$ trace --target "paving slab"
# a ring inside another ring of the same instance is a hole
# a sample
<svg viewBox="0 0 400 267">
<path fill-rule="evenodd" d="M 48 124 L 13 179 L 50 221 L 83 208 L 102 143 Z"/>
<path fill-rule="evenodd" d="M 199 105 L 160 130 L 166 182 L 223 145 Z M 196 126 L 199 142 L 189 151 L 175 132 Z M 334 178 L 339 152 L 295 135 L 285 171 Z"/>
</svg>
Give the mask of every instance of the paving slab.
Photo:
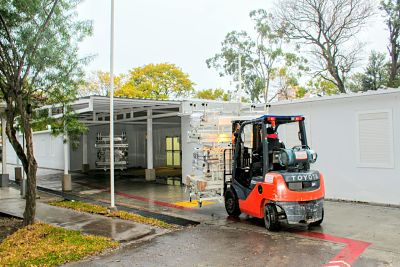
<svg viewBox="0 0 400 267">
<path fill-rule="evenodd" d="M 125 242 L 135 240 L 154 233 L 156 229 L 150 226 L 129 221 L 112 218 L 108 218 L 104 216 L 79 212 L 73 210 L 52 206 L 38 202 L 37 201 L 36 219 L 43 222 L 63 227 L 68 229 L 81 231 L 81 233 L 98 235 L 108 237 L 121 242 Z M 20 198 L 19 191 L 13 188 L 0 188 L 0 212 L 23 218 L 23 213 L 25 206 L 25 199 Z"/>
</svg>

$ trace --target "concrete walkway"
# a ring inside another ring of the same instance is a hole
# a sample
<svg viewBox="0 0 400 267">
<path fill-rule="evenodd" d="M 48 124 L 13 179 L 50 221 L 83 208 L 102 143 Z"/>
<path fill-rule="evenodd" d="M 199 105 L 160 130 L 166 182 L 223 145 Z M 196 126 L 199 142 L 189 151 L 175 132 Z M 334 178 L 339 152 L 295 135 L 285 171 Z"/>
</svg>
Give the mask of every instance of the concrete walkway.
<svg viewBox="0 0 400 267">
<path fill-rule="evenodd" d="M 63 227 L 68 229 L 81 231 L 81 233 L 98 235 L 108 237 L 121 242 L 132 241 L 154 233 L 156 229 L 150 226 L 119 219 L 109 218 L 99 215 L 95 215 L 58 207 L 56 207 L 41 203 L 37 201 L 36 218 L 38 220 L 46 223 Z M 8 188 L 0 188 L 0 212 L 22 218 L 25 206 L 25 199 L 22 199 L 19 191 L 10 187 Z"/>
</svg>

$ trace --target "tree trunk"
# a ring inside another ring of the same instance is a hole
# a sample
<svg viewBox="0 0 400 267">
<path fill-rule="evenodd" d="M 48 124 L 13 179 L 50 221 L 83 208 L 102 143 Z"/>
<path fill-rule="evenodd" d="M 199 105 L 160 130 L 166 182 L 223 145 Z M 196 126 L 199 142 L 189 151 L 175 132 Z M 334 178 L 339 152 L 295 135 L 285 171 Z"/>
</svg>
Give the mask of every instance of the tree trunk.
<svg viewBox="0 0 400 267">
<path fill-rule="evenodd" d="M 14 149 L 18 157 L 21 161 L 27 178 L 26 203 L 24 214 L 24 225 L 29 225 L 34 223 L 36 210 L 36 181 L 37 163 L 34 156 L 33 151 L 32 131 L 30 121 L 30 115 L 26 112 L 22 97 L 17 97 L 16 106 L 14 106 L 14 102 L 9 99 L 6 99 L 7 105 L 6 113 L 7 117 L 6 132 L 10 142 Z M 14 125 L 15 118 L 15 114 L 21 114 L 22 123 L 24 127 L 24 135 L 26 147 L 26 153 L 23 149 L 17 138 L 17 132 Z"/>
<path fill-rule="evenodd" d="M 264 91 L 264 100 L 266 104 L 268 104 L 268 100 L 269 86 L 269 77 L 266 81 Z"/>
<path fill-rule="evenodd" d="M 397 76 L 398 60 L 397 50 L 396 45 L 396 40 L 393 40 L 393 38 L 391 38 L 391 49 L 390 53 L 391 59 L 389 75 L 388 86 L 391 87 L 396 87 L 395 81 Z"/>
<path fill-rule="evenodd" d="M 24 165 L 24 167 L 27 177 L 26 204 L 24 214 L 24 225 L 29 225 L 34 223 L 36 211 L 36 180 L 37 164 L 33 154 L 33 150 L 32 133 L 31 129 L 28 130 L 30 131 L 25 133 L 26 147 L 27 149 L 26 154 L 28 161 L 28 165 L 26 169 Z"/>
<path fill-rule="evenodd" d="M 337 83 L 337 86 L 340 92 L 343 93 L 347 93 L 345 87 L 343 80 L 338 76 L 336 76 L 335 79 Z"/>
<path fill-rule="evenodd" d="M 336 86 L 338 87 L 340 93 L 347 93 L 345 87 L 344 82 L 338 71 L 338 69 L 333 62 L 328 62 L 328 70 L 331 75 L 336 82 Z"/>
</svg>

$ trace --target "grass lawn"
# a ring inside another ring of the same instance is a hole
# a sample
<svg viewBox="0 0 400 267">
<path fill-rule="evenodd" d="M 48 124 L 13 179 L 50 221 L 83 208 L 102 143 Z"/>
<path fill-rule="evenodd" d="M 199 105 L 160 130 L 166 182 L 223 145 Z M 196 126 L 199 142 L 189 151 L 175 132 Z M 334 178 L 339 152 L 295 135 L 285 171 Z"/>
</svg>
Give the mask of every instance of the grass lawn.
<svg viewBox="0 0 400 267">
<path fill-rule="evenodd" d="M 20 229 L 13 234 L 4 239 L 0 246 L 0 266 L 56 266 L 67 262 L 79 260 L 87 256 L 102 252 L 106 249 L 119 247 L 119 243 L 107 238 L 98 236 L 82 234 L 78 231 L 67 230 L 63 228 L 41 223 L 37 223 Z"/>
<path fill-rule="evenodd" d="M 65 201 L 51 202 L 47 204 L 55 206 L 67 208 L 79 211 L 102 215 L 109 217 L 119 218 L 122 219 L 150 225 L 162 228 L 168 229 L 172 229 L 177 228 L 176 226 L 157 219 L 145 217 L 140 215 L 131 213 L 124 211 L 115 211 L 109 212 L 106 207 L 101 206 L 82 202 L 78 201 L 71 201 L 63 200 Z"/>
</svg>

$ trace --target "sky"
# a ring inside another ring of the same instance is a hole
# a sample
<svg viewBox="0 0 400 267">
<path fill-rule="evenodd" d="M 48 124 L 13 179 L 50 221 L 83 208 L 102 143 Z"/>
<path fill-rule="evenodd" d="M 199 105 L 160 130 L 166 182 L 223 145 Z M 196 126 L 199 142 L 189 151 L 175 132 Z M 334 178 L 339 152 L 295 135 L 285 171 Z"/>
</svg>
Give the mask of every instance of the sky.
<svg viewBox="0 0 400 267">
<path fill-rule="evenodd" d="M 198 90 L 210 88 L 222 88 L 229 90 L 234 88 L 231 77 L 220 78 L 216 70 L 207 68 L 205 61 L 220 51 L 222 41 L 227 33 L 233 30 L 241 30 L 252 31 L 253 25 L 249 17 L 249 11 L 262 8 L 270 11 L 274 7 L 273 0 L 141 0 L 115 0 L 115 74 L 127 73 L 132 68 L 152 63 L 159 63 L 166 62 L 175 64 L 188 74 Z M 111 0 L 84 0 L 78 7 L 79 19 L 92 20 L 94 29 L 93 34 L 82 42 L 79 47 L 81 56 L 94 55 L 93 59 L 86 68 L 87 73 L 98 70 L 109 71 L 110 51 L 110 12 Z M 377 14 L 369 21 L 367 26 L 358 37 L 361 42 L 365 42 L 366 46 L 364 52 L 366 59 L 371 49 L 386 53 L 387 33 L 381 14 Z M 361 62 L 358 69 L 362 68 Z"/>
</svg>

